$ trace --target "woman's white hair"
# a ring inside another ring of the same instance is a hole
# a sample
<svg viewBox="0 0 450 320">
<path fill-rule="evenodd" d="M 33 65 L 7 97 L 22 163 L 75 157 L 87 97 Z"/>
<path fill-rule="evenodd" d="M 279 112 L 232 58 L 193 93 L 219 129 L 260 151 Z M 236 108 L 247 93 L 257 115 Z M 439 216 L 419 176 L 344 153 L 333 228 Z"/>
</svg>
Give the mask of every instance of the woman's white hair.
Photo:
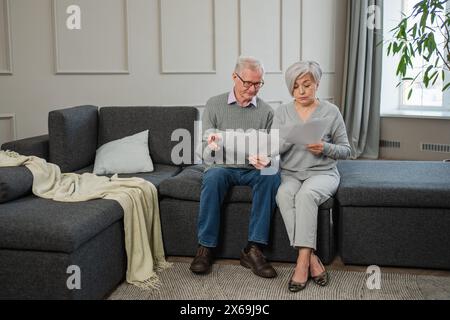
<svg viewBox="0 0 450 320">
<path fill-rule="evenodd" d="M 317 62 L 313 61 L 301 61 L 295 63 L 288 68 L 285 74 L 286 83 L 289 91 L 291 95 L 293 95 L 294 87 L 296 82 L 298 78 L 305 76 L 303 75 L 311 74 L 317 84 L 319 84 L 321 80 L 322 74 L 322 70 L 320 66 Z"/>
<path fill-rule="evenodd" d="M 255 71 L 261 71 L 262 74 L 266 73 L 265 72 L 264 67 L 261 61 L 251 56 L 240 56 L 237 61 L 236 64 L 234 72 L 239 74 L 242 70 L 247 69 L 249 69 Z"/>
</svg>

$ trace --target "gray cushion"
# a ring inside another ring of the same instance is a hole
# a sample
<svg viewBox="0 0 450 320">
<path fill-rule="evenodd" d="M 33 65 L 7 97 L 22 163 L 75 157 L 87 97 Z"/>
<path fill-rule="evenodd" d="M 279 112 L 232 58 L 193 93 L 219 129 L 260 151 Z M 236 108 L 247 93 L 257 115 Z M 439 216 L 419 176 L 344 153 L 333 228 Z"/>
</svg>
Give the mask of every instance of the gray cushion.
<svg viewBox="0 0 450 320">
<path fill-rule="evenodd" d="M 123 178 L 133 177 L 137 177 L 142 178 L 152 183 L 158 188 L 162 181 L 169 178 L 174 176 L 180 172 L 181 168 L 176 166 L 159 164 L 155 164 L 154 168 L 156 169 L 152 172 L 146 173 L 122 174 L 117 175 Z M 86 173 L 93 173 L 93 165 L 88 167 L 79 170 L 75 172 L 79 174 Z M 111 177 L 111 174 L 105 176 Z"/>
<path fill-rule="evenodd" d="M 341 206 L 369 206 L 380 207 L 385 206 L 408 207 L 423 207 L 450 208 L 450 164 L 440 162 L 386 161 L 354 161 L 348 160 L 338 162 L 338 168 L 341 175 L 341 181 L 337 196 Z"/>
<path fill-rule="evenodd" d="M 176 199 L 194 201 L 200 201 L 201 190 L 203 173 L 205 168 L 204 165 L 196 165 L 185 168 L 181 173 L 174 177 L 166 180 L 161 183 L 159 189 L 160 195 Z M 229 191 L 224 201 L 227 203 L 233 203 L 237 202 L 250 203 L 252 202 L 252 188 L 248 186 L 234 186 Z M 321 206 L 321 209 L 329 208 L 333 208 L 333 199 L 331 198 Z"/>
<path fill-rule="evenodd" d="M 166 180 L 160 185 L 160 193 L 162 196 L 166 196 L 177 199 L 195 201 L 200 201 L 201 188 L 204 169 L 204 165 L 195 165 L 197 166 L 186 167 L 181 173 L 174 177 Z M 233 186 L 230 190 L 225 198 L 225 202 L 252 202 L 252 191 L 251 187 L 245 186 Z"/>
<path fill-rule="evenodd" d="M 61 169 L 62 172 L 70 172 L 75 171 L 94 163 L 97 146 L 98 122 L 98 108 L 94 106 L 81 106 L 67 109 L 53 111 L 49 113 L 48 125 L 49 129 L 49 146 L 50 162 L 57 164 Z"/>
<path fill-rule="evenodd" d="M 30 250 L 49 251 L 70 253 L 117 221 L 123 218 L 123 211 L 120 205 L 115 201 L 102 199 L 75 203 L 59 202 L 38 198 L 34 196 L 29 196 L 0 205 L 0 248 L 7 249 Z"/>
<path fill-rule="evenodd" d="M 194 145 L 194 124 L 198 116 L 198 110 L 193 107 L 106 107 L 100 109 L 99 128 L 99 146 L 111 141 L 123 138 L 149 129 L 149 151 L 154 164 L 157 163 L 170 165 L 174 164 L 171 159 L 172 148 L 180 142 L 175 141 L 171 141 L 172 133 L 178 129 L 187 129 L 191 136 L 190 146 Z M 190 157 L 192 164 L 194 153 L 194 148 L 192 147 Z"/>
<path fill-rule="evenodd" d="M 93 166 L 93 163 L 92 165 L 85 167 L 74 172 L 74 173 L 78 174 L 89 173 L 93 173 L 94 164 Z"/>
<path fill-rule="evenodd" d="M 18 167 L 0 167 L 0 203 L 7 202 L 21 197 L 30 194 L 32 191 L 33 177 L 29 169 L 24 166 Z"/>
</svg>

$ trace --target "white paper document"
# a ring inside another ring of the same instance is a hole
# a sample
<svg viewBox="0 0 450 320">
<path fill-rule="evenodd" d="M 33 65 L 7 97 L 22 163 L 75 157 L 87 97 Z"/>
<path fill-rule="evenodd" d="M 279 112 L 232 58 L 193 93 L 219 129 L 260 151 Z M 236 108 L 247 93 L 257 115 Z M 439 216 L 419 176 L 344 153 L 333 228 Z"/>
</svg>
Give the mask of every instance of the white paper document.
<svg viewBox="0 0 450 320">
<path fill-rule="evenodd" d="M 226 132 L 224 139 L 224 148 L 227 156 L 232 156 L 236 155 L 238 159 L 246 159 L 250 156 L 259 155 L 264 155 L 269 156 L 274 153 L 278 153 L 279 135 L 272 135 L 265 132 L 251 130 L 246 132 L 230 131 Z"/>
<path fill-rule="evenodd" d="M 327 119 L 313 119 L 301 125 L 301 123 L 291 126 L 280 129 L 280 137 L 284 138 L 287 142 L 299 145 L 303 145 L 319 143 L 321 142 L 324 136 L 327 125 Z"/>
</svg>

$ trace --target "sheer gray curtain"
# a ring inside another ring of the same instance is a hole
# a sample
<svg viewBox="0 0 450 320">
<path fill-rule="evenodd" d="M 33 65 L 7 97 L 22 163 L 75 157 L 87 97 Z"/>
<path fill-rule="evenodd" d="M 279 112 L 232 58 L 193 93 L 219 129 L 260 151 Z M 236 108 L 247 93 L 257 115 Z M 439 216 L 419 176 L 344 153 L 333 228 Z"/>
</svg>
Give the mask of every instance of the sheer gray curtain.
<svg viewBox="0 0 450 320">
<path fill-rule="evenodd" d="M 382 60 L 383 51 L 380 43 L 382 39 L 382 12 L 383 0 L 348 0 L 346 51 L 344 73 L 343 102 L 342 100 L 343 115 L 347 128 L 349 140 L 352 148 L 352 158 L 365 158 L 376 159 L 379 155 L 380 123 L 380 107 Z"/>
</svg>

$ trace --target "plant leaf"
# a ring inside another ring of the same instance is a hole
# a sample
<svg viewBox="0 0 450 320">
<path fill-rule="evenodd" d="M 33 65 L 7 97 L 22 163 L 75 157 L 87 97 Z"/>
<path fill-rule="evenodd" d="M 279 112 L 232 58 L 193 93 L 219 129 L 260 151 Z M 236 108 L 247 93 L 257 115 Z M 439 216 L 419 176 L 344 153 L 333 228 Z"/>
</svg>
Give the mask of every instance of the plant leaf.
<svg viewBox="0 0 450 320">
<path fill-rule="evenodd" d="M 411 98 L 413 91 L 412 87 L 409 91 L 408 95 L 407 100 L 411 100 L 409 99 Z"/>
<path fill-rule="evenodd" d="M 431 75 L 430 80 L 432 80 L 432 86 L 434 86 L 437 80 L 439 75 L 439 71 L 437 70 Z"/>
</svg>

